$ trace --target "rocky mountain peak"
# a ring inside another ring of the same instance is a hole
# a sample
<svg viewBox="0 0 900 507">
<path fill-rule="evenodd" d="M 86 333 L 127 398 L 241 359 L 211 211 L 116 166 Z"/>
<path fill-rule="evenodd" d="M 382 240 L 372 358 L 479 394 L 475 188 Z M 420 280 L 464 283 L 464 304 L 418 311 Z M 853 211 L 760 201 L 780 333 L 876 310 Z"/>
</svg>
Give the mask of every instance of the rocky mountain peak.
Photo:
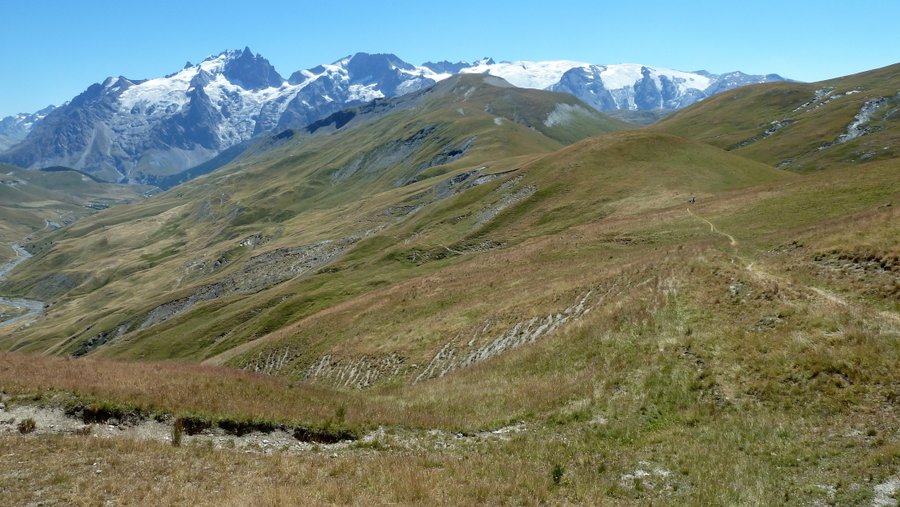
<svg viewBox="0 0 900 507">
<path fill-rule="evenodd" d="M 223 73 L 228 80 L 248 90 L 258 90 L 271 87 L 281 86 L 285 80 L 266 59 L 259 54 L 255 54 L 246 46 L 243 51 L 235 51 L 228 54 L 224 67 Z"/>
</svg>

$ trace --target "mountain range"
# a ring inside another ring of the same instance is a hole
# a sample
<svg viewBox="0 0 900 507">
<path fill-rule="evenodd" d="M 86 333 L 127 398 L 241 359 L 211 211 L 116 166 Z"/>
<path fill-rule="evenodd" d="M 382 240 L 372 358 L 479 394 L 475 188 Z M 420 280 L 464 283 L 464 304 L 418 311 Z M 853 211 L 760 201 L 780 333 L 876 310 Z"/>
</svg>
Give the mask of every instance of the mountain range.
<svg viewBox="0 0 900 507">
<path fill-rule="evenodd" d="M 107 78 L 58 108 L 47 108 L 31 115 L 12 116 L 0 121 L 0 161 L 26 168 L 65 166 L 82 170 L 104 180 L 127 183 L 149 183 L 187 179 L 189 169 L 210 160 L 230 148 L 268 133 L 306 126 L 342 109 L 377 99 L 402 95 L 425 88 L 458 73 L 479 73 L 499 76 L 515 86 L 570 93 L 599 111 L 677 110 L 719 92 L 748 84 L 785 80 L 779 75 L 749 75 L 739 72 L 716 75 L 704 71 L 686 72 L 637 64 L 596 65 L 572 61 L 536 61 L 496 62 L 489 57 L 475 62 L 427 62 L 417 67 L 393 55 L 360 53 L 283 77 L 264 57 L 247 49 L 226 51 L 196 64 L 187 63 L 182 70 L 160 78 L 137 80 L 120 76 Z"/>
</svg>

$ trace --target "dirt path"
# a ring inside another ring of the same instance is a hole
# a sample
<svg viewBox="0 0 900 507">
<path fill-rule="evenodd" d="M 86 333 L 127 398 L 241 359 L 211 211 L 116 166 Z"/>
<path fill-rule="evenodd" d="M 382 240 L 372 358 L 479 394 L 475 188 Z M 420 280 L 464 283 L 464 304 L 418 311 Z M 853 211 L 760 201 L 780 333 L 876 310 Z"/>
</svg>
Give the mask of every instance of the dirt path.
<svg viewBox="0 0 900 507">
<path fill-rule="evenodd" d="M 819 298 L 829 302 L 837 306 L 852 309 L 857 313 L 865 311 L 879 319 L 893 328 L 900 328 L 900 315 L 887 311 L 875 309 L 867 305 L 849 300 L 833 292 L 814 286 L 796 283 L 792 280 L 774 275 L 757 267 L 752 261 L 746 267 L 751 274 L 758 279 L 765 281 L 770 281 L 797 288 L 809 291 Z"/>
<path fill-rule="evenodd" d="M 752 261 L 746 264 L 747 271 L 756 278 L 762 281 L 773 282 L 789 286 L 795 286 L 798 284 L 789 279 L 775 275 L 756 266 L 756 263 Z M 821 298 L 840 306 L 851 306 L 851 304 L 844 298 L 829 291 L 812 286 L 803 286 L 802 288 L 812 292 Z M 691 216 L 703 221 L 710 226 L 710 232 L 724 236 L 728 238 L 732 247 L 738 244 L 737 240 L 731 235 L 717 229 L 713 223 L 706 219 L 696 214 L 689 207 L 687 211 Z M 746 262 L 746 258 L 741 259 Z"/>
<path fill-rule="evenodd" d="M 713 223 L 706 219 L 692 212 L 691 208 L 687 208 L 687 212 L 692 216 L 701 220 L 708 224 L 710 228 L 710 232 L 724 236 L 728 238 L 731 246 L 736 246 L 738 243 L 736 239 L 731 235 L 723 232 L 717 229 Z"/>
<path fill-rule="evenodd" d="M 798 289 L 802 292 L 811 292 L 816 297 L 838 306 L 860 310 L 864 308 L 892 326 L 900 326 L 900 316 L 893 313 L 870 308 L 866 305 L 860 305 L 830 291 L 817 287 L 796 282 L 791 279 L 775 275 L 759 267 L 756 263 L 745 258 L 741 258 L 748 272 L 755 278 L 761 281 L 772 282 Z M 731 235 L 720 230 L 710 221 L 696 214 L 688 207 L 687 212 L 693 217 L 703 221 L 710 226 L 710 232 L 727 237 L 732 247 L 738 244 L 737 240 Z"/>
</svg>

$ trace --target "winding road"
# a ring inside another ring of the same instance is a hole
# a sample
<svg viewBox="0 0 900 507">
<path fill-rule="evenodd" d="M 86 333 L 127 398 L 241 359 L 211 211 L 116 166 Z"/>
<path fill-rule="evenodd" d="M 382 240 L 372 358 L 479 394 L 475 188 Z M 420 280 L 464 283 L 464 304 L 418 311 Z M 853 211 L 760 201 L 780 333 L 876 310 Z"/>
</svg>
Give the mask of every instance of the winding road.
<svg viewBox="0 0 900 507">
<path fill-rule="evenodd" d="M 0 321 L 0 329 L 31 319 L 42 314 L 45 306 L 43 301 L 25 299 L 21 298 L 9 298 L 0 296 L 0 305 L 12 307 L 26 310 L 26 314 Z M 12 248 L 17 254 L 16 258 L 4 264 L 0 265 L 0 282 L 4 279 L 8 273 L 14 269 L 20 264 L 32 256 L 29 252 L 17 244 L 13 244 Z"/>
</svg>

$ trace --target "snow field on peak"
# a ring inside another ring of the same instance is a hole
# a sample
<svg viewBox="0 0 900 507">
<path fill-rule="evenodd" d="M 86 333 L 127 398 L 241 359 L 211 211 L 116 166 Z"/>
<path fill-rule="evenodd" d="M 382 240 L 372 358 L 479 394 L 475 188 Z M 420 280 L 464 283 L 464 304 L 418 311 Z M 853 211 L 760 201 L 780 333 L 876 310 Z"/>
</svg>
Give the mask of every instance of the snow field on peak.
<svg viewBox="0 0 900 507">
<path fill-rule="evenodd" d="M 348 89 L 349 91 L 348 99 L 351 101 L 357 101 L 368 102 L 378 98 L 383 98 L 385 97 L 384 93 L 377 89 L 379 83 L 375 83 L 368 85 L 364 85 L 360 84 L 350 85 Z"/>
<path fill-rule="evenodd" d="M 415 66 L 415 70 L 401 69 L 397 69 L 400 73 L 408 76 L 411 78 L 419 78 L 430 79 L 436 82 L 448 79 L 454 75 L 450 73 L 438 73 L 427 67 L 419 66 Z"/>
<path fill-rule="evenodd" d="M 705 90 L 713 83 L 712 79 L 702 75 L 665 68 L 647 67 L 640 64 L 623 64 L 595 65 L 582 62 L 565 60 L 553 60 L 549 61 L 524 61 L 504 62 L 491 64 L 481 63 L 462 69 L 460 73 L 475 73 L 488 74 L 503 78 L 515 86 L 524 88 L 545 89 L 558 83 L 566 72 L 577 67 L 596 73 L 600 77 L 606 90 L 616 90 L 630 88 L 643 79 L 642 68 L 647 68 L 658 89 L 662 89 L 660 76 L 664 75 L 670 78 L 682 93 L 689 89 Z"/>
<path fill-rule="evenodd" d="M 232 145 L 251 138 L 255 132 L 257 120 L 260 112 L 264 106 L 270 103 L 276 103 L 279 116 L 283 112 L 292 98 L 303 88 L 305 83 L 298 85 L 290 85 L 286 83 L 279 87 L 270 87 L 255 91 L 242 88 L 232 83 L 223 75 L 219 73 L 204 89 L 211 102 L 222 112 L 226 119 L 218 127 L 217 132 L 221 141 L 226 145 Z"/>
<path fill-rule="evenodd" d="M 122 110 L 129 112 L 137 108 L 136 113 L 147 110 L 152 106 L 162 114 L 170 105 L 176 106 L 179 110 L 188 102 L 187 93 L 191 80 L 196 76 L 197 70 L 194 66 L 169 77 L 151 79 L 126 89 L 119 97 L 119 102 Z"/>
<path fill-rule="evenodd" d="M 650 76 L 655 82 L 658 89 L 662 89 L 660 75 L 669 76 L 681 92 L 691 89 L 705 90 L 714 82 L 709 78 L 702 75 L 665 68 L 648 67 L 638 64 L 610 64 L 612 65 L 593 66 L 598 69 L 602 69 L 599 73 L 605 88 L 609 90 L 625 88 L 632 86 L 643 78 L 642 68 L 646 67 L 650 72 Z"/>
<path fill-rule="evenodd" d="M 563 60 L 555 60 L 551 61 L 520 61 L 489 64 L 482 63 L 471 67 L 461 69 L 461 73 L 488 74 L 503 78 L 514 86 L 525 88 L 544 89 L 558 82 L 568 70 L 578 67 L 590 67 L 587 63 Z"/>
</svg>

